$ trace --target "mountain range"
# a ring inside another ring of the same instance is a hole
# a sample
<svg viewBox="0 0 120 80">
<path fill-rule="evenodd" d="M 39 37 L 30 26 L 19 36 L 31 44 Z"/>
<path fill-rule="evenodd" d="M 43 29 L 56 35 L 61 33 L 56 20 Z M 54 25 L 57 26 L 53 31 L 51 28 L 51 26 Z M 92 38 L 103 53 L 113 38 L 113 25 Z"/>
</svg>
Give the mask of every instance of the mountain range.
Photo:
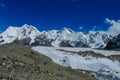
<svg viewBox="0 0 120 80">
<path fill-rule="evenodd" d="M 106 47 L 107 44 L 112 38 L 113 37 L 105 32 L 99 31 L 98 32 L 94 31 L 90 31 L 90 32 L 86 34 L 82 32 L 76 32 L 68 28 L 64 28 L 60 30 L 41 31 L 40 31 L 35 27 L 34 26 L 25 24 L 26 25 L 24 25 L 20 27 L 15 27 L 11 26 L 7 28 L 4 32 L 0 34 L 0 44 L 13 43 L 11 42 L 17 41 L 22 44 L 25 45 L 40 46 L 38 45 L 42 46 L 46 46 L 61 47 L 83 47 L 98 48 L 102 48 Z"/>
</svg>

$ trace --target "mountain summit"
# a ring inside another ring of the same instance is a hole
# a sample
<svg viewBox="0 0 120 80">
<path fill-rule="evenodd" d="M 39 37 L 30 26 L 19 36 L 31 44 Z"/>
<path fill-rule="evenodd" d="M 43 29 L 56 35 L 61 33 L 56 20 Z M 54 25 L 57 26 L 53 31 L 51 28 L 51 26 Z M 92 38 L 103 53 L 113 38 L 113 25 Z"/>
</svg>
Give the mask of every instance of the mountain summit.
<svg viewBox="0 0 120 80">
<path fill-rule="evenodd" d="M 38 35 L 40 33 L 39 30 L 37 30 L 34 26 L 25 24 L 26 25 L 24 25 L 21 27 L 13 27 L 11 26 L 6 29 L 6 31 L 5 31 L 1 34 L 1 38 L 2 44 L 9 43 L 10 43 L 17 39 L 19 40 L 24 39 L 29 37 L 31 40 L 32 43 L 33 41 L 37 34 Z"/>
<path fill-rule="evenodd" d="M 28 44 L 26 45 L 35 45 L 46 46 L 63 47 L 83 47 L 100 48 L 104 48 L 109 40 L 110 38 L 111 40 L 111 36 L 106 33 L 100 32 L 91 32 L 87 34 L 85 34 L 81 32 L 76 32 L 68 28 L 64 28 L 61 30 L 53 30 L 40 32 L 37 28 L 31 25 L 28 25 L 26 24 L 20 27 L 13 27 L 11 26 L 7 28 L 4 32 L 0 34 L 0 43 L 3 44 L 7 43 L 11 43 L 16 40 L 22 41 L 23 42 Z"/>
</svg>

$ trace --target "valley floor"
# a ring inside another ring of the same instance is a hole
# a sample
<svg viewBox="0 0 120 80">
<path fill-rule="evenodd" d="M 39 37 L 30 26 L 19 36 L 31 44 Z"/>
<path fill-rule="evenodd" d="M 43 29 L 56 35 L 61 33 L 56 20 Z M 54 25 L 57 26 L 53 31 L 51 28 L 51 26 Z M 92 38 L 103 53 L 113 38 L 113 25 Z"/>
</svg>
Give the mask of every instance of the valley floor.
<svg viewBox="0 0 120 80">
<path fill-rule="evenodd" d="M 92 71 L 92 75 L 93 74 L 100 80 L 120 80 L 120 51 L 115 51 L 99 50 L 87 48 L 73 48 L 61 47 L 63 48 L 59 47 L 55 48 L 56 47 L 44 47 L 38 46 L 36 47 L 32 47 L 32 49 L 44 55 L 49 57 L 56 63 L 63 66 L 70 67 L 74 69 L 80 69 L 85 70 Z"/>
</svg>

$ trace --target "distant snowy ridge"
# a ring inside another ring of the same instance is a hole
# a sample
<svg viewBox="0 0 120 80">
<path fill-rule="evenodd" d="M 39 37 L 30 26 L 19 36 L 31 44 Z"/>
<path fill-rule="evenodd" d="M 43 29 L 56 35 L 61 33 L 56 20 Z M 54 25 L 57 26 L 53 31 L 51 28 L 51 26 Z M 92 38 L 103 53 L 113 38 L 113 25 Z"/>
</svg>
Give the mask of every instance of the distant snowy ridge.
<svg viewBox="0 0 120 80">
<path fill-rule="evenodd" d="M 11 43 L 15 40 L 29 39 L 29 40 L 28 44 L 31 45 L 38 46 L 36 45 L 46 46 L 63 47 L 83 47 L 100 48 L 104 48 L 108 42 L 111 37 L 111 36 L 104 32 L 90 32 L 87 34 L 82 33 L 84 32 L 76 32 L 68 28 L 64 28 L 61 30 L 57 30 L 43 31 L 41 32 L 36 28 L 34 26 L 25 24 L 21 27 L 11 27 L 13 26 L 8 27 L 8 29 L 1 34 L 0 35 L 0 43 L 3 44 L 7 43 Z"/>
</svg>

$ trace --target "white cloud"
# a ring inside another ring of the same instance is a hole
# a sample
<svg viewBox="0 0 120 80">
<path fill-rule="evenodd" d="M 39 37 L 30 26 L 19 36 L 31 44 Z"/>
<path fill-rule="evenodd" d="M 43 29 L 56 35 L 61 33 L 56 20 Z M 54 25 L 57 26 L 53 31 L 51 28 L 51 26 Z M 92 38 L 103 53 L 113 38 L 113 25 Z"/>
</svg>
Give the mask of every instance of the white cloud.
<svg viewBox="0 0 120 80">
<path fill-rule="evenodd" d="M 105 31 L 97 30 L 97 28 L 100 28 L 96 26 L 95 26 L 92 28 L 93 29 L 88 32 L 96 32 L 96 29 L 98 33 L 99 32 L 104 32 L 108 34 L 114 36 L 118 36 L 116 35 L 120 34 L 120 20 L 114 21 L 116 20 L 111 20 L 107 18 L 105 19 L 105 23 L 110 24 L 109 28 Z"/>
<path fill-rule="evenodd" d="M 107 17 L 106 19 L 106 23 L 110 24 L 111 26 L 108 28 L 107 33 L 108 33 L 114 36 L 120 34 L 120 20 L 117 21 L 108 19 Z"/>
<path fill-rule="evenodd" d="M 5 4 L 1 3 L 0 2 L 0 7 L 6 8 L 5 7 L 7 6 Z"/>
<path fill-rule="evenodd" d="M 82 26 L 78 28 L 80 29 L 81 30 L 85 27 Z"/>
<path fill-rule="evenodd" d="M 94 26 L 92 29 L 92 31 L 95 31 L 97 27 L 98 26 Z"/>
</svg>

